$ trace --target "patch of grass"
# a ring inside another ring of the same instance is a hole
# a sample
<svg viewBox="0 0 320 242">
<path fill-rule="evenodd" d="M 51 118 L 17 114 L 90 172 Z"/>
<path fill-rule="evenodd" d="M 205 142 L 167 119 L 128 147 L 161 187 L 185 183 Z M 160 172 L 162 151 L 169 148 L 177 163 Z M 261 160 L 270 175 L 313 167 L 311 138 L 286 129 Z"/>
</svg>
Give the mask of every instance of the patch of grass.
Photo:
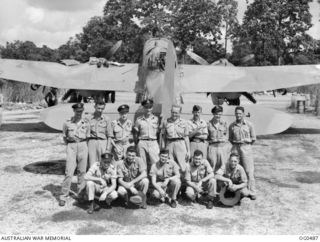
<svg viewBox="0 0 320 242">
<path fill-rule="evenodd" d="M 6 172 L 16 174 L 18 174 L 22 172 L 22 168 L 20 166 L 16 166 L 10 165 L 11 166 L 6 166 L 3 170 Z"/>
<path fill-rule="evenodd" d="M 134 210 L 117 207 L 113 207 L 112 209 L 102 209 L 90 215 L 84 210 L 74 209 L 75 210 L 64 211 L 58 212 L 54 214 L 51 219 L 54 222 L 60 222 L 71 221 L 84 220 L 103 221 L 107 221 L 114 222 L 123 226 L 138 225 L 145 225 L 152 224 L 153 219 L 150 215 L 145 213 L 145 210 Z"/>
<path fill-rule="evenodd" d="M 202 218 L 185 214 L 186 215 L 181 215 L 178 217 L 179 219 L 180 220 L 186 224 L 191 225 L 193 225 L 201 227 L 209 227 L 213 226 L 228 230 L 228 228 L 232 229 L 233 224 L 237 222 L 236 220 L 222 219 L 212 218 Z"/>
<path fill-rule="evenodd" d="M 90 223 L 85 226 L 80 228 L 76 231 L 76 235 L 93 235 L 100 234 L 106 231 L 106 228 L 105 228 L 101 226 Z"/>
</svg>

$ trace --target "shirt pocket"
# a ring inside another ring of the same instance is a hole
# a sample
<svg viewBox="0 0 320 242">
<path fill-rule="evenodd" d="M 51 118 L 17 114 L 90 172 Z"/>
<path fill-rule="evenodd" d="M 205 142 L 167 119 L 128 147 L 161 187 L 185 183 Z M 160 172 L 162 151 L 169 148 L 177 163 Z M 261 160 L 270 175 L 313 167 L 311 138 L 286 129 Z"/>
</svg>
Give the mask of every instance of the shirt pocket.
<svg viewBox="0 0 320 242">
<path fill-rule="evenodd" d="M 175 137 L 175 128 L 173 123 L 167 123 L 166 128 L 166 132 L 169 137 Z"/>
<path fill-rule="evenodd" d="M 114 133 L 115 138 L 122 138 L 122 131 L 123 129 L 117 125 L 118 126 L 115 126 L 113 131 Z"/>
<path fill-rule="evenodd" d="M 178 135 L 183 137 L 184 136 L 188 135 L 187 130 L 188 130 L 186 124 L 184 123 L 179 123 L 176 127 L 176 131 Z"/>
<path fill-rule="evenodd" d="M 74 136 L 75 134 L 75 128 L 73 127 L 68 127 L 67 130 L 67 136 Z"/>
<path fill-rule="evenodd" d="M 173 167 L 168 167 L 166 170 L 166 178 L 174 176 L 173 175 L 174 171 Z"/>
<path fill-rule="evenodd" d="M 86 126 L 84 125 L 82 125 L 78 130 L 79 139 L 80 138 L 86 138 L 87 130 Z"/>
<path fill-rule="evenodd" d="M 157 130 L 159 126 L 157 121 L 152 121 L 151 124 L 152 128 Z"/>
<path fill-rule="evenodd" d="M 205 167 L 200 167 L 199 170 L 199 175 L 201 179 L 205 177 L 206 171 Z"/>
<path fill-rule="evenodd" d="M 223 138 L 226 134 L 226 128 L 224 127 L 219 127 L 218 130 L 218 136 L 219 138 Z"/>
<path fill-rule="evenodd" d="M 250 138 L 250 130 L 248 126 L 244 126 L 241 128 L 241 132 L 244 138 Z"/>
<path fill-rule="evenodd" d="M 132 178 L 138 177 L 137 176 L 139 171 L 138 167 L 132 167 L 131 170 Z"/>
</svg>

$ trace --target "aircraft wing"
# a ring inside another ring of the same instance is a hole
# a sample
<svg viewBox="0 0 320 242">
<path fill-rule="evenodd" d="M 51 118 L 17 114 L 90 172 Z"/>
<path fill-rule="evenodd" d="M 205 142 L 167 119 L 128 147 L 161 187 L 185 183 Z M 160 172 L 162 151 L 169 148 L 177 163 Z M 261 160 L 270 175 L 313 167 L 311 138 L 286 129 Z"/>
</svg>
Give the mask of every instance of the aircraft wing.
<svg viewBox="0 0 320 242">
<path fill-rule="evenodd" d="M 118 67 L 110 66 L 109 68 L 103 67 L 97 68 L 96 65 L 83 64 L 72 66 L 64 66 L 64 65 L 52 62 L 32 61 L 8 59 L 0 59 L 0 78 L 17 81 L 53 87 L 71 89 L 102 90 L 109 90 L 133 92 L 138 76 L 137 77 L 138 64 L 124 64 L 124 66 Z"/>
<path fill-rule="evenodd" d="M 181 82 L 184 93 L 207 92 L 250 92 L 270 90 L 320 83 L 320 65 L 298 65 L 276 66 L 243 67 L 221 66 L 186 65 L 182 65 Z"/>
</svg>

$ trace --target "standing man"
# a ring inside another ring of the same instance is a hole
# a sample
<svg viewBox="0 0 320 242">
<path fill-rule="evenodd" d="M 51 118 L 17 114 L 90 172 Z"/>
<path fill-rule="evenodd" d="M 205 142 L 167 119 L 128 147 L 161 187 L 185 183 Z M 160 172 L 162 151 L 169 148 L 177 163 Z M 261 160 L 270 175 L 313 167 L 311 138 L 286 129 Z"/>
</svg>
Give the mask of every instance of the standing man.
<svg viewBox="0 0 320 242">
<path fill-rule="evenodd" d="M 74 112 L 74 116 L 70 119 L 65 122 L 63 126 L 63 139 L 67 146 L 67 154 L 66 163 L 65 178 L 62 184 L 62 194 L 60 197 L 59 205 L 64 206 L 66 202 L 66 199 L 69 195 L 72 179 L 76 167 L 78 171 L 78 196 L 81 192 L 85 186 L 84 176 L 86 172 L 88 154 L 87 139 L 90 134 L 90 129 L 88 123 L 82 118 L 82 114 L 84 110 L 83 103 L 78 103 L 71 106 Z"/>
<path fill-rule="evenodd" d="M 141 103 L 144 109 L 144 115 L 138 117 L 135 123 L 133 131 L 134 138 L 135 144 L 137 144 L 138 153 L 139 155 L 145 163 L 149 172 L 151 165 L 158 161 L 159 157 L 159 146 L 157 140 L 157 136 L 159 129 L 159 121 L 158 117 L 152 114 L 153 106 L 153 100 L 147 99 Z"/>
<path fill-rule="evenodd" d="M 147 177 L 147 168 L 145 164 L 142 159 L 136 156 L 136 150 L 134 146 L 130 146 L 126 152 L 126 158 L 123 160 L 121 160 L 117 167 L 118 177 L 118 193 L 124 200 L 127 207 L 129 198 L 128 195 L 138 195 L 139 193 L 138 191 L 142 192 L 143 196 L 142 200 L 141 208 L 146 209 L 146 194 L 148 190 L 149 185 L 149 181 Z"/>
<path fill-rule="evenodd" d="M 152 193 L 152 196 L 159 199 L 163 202 L 167 200 L 171 199 L 170 204 L 171 208 L 176 208 L 177 204 L 176 199 L 177 199 L 177 195 L 181 186 L 179 167 L 173 160 L 169 159 L 169 150 L 160 150 L 160 158 L 157 162 L 152 165 L 150 172 L 151 182 L 154 189 Z"/>
<path fill-rule="evenodd" d="M 110 119 L 102 114 L 105 108 L 105 102 L 101 101 L 95 102 L 95 112 L 88 117 L 88 122 L 90 126 L 90 135 L 88 143 L 89 157 L 89 164 L 90 168 L 95 162 L 100 162 L 101 158 L 101 155 L 107 151 L 110 152 L 110 140 L 113 135 L 112 132 Z"/>
<path fill-rule="evenodd" d="M 126 153 L 127 148 L 130 146 L 130 139 L 132 139 L 132 121 L 128 119 L 129 106 L 125 104 L 118 107 L 118 111 L 120 116 L 120 118 L 111 122 L 111 126 L 112 132 L 111 139 L 112 153 L 116 161 L 123 159 L 123 158 Z"/>
<path fill-rule="evenodd" d="M 252 123 L 244 119 L 244 108 L 240 106 L 235 108 L 235 113 L 236 121 L 232 123 L 229 127 L 229 140 L 232 145 L 231 153 L 237 153 L 240 157 L 240 163 L 243 167 L 248 177 L 248 187 L 251 194 L 251 199 L 254 200 L 256 199 L 255 192 L 254 164 L 252 150 L 252 144 L 256 141 L 256 137 L 254 128 Z"/>
<path fill-rule="evenodd" d="M 173 105 L 171 111 L 171 117 L 164 121 L 163 123 L 161 132 L 163 137 L 164 145 L 169 151 L 170 158 L 175 160 L 179 164 L 181 172 L 184 173 L 186 169 L 187 162 L 189 162 L 190 154 L 189 132 L 188 125 L 186 120 L 180 118 L 180 114 L 183 107 L 179 106 Z"/>
<path fill-rule="evenodd" d="M 90 204 L 89 208 L 87 212 L 90 214 L 92 214 L 94 210 L 99 210 L 99 205 L 94 203 L 94 199 L 96 194 L 100 196 L 98 201 L 105 201 L 108 207 L 110 203 L 118 197 L 116 190 L 117 182 L 116 184 L 117 174 L 116 167 L 112 163 L 112 155 L 106 153 L 101 155 L 101 162 L 96 162 L 92 165 L 88 171 L 85 176 L 86 184 L 86 190 Z"/>
<path fill-rule="evenodd" d="M 195 150 L 200 150 L 203 154 L 203 158 L 207 160 L 207 148 L 208 150 L 206 139 L 207 141 L 208 133 L 207 125 L 206 121 L 205 121 L 200 118 L 200 114 L 202 113 L 202 107 L 198 105 L 194 105 L 192 111 L 193 115 L 193 119 L 189 120 L 190 131 L 189 135 L 190 143 L 190 150 L 191 154 L 190 154 L 192 157 Z"/>
<path fill-rule="evenodd" d="M 223 120 L 221 118 L 223 111 L 223 107 L 221 106 L 214 106 L 211 111 L 213 115 L 213 117 L 208 123 L 208 133 L 209 131 L 208 140 L 209 144 L 208 151 L 208 159 L 214 171 L 214 172 L 220 167 L 226 163 L 227 159 L 227 152 L 226 147 L 228 139 L 227 132 L 228 130 L 227 123 Z"/>
</svg>

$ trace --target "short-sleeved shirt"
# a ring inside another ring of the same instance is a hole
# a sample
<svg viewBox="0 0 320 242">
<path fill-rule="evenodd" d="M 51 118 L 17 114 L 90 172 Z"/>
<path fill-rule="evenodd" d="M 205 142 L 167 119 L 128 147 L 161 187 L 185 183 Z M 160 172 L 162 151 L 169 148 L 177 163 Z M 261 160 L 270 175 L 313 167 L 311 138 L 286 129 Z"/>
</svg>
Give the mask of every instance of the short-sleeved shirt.
<svg viewBox="0 0 320 242">
<path fill-rule="evenodd" d="M 141 139 L 157 139 L 157 135 L 159 128 L 159 120 L 157 116 L 153 115 L 147 118 L 143 115 L 143 116 L 137 118 L 136 122 L 135 123 L 134 128 L 138 133 L 138 138 Z"/>
<path fill-rule="evenodd" d="M 89 125 L 84 119 L 81 119 L 79 122 L 75 123 L 74 118 L 73 116 L 72 118 L 68 119 L 63 125 L 63 135 L 65 139 L 69 142 L 78 142 L 84 140 L 88 138 L 90 134 L 90 130 Z"/>
<path fill-rule="evenodd" d="M 98 178 L 102 178 L 106 181 L 108 185 L 110 184 L 112 179 L 116 179 L 117 177 L 117 170 L 115 165 L 111 163 L 109 164 L 104 172 L 102 170 L 100 167 L 100 163 L 99 162 L 95 162 L 90 168 L 87 172 L 87 175 L 90 175 Z"/>
<path fill-rule="evenodd" d="M 241 143 L 239 144 L 246 143 L 251 143 L 251 142 L 256 140 L 256 136 L 254 128 L 252 123 L 244 119 L 242 123 L 234 122 L 229 126 L 229 141 L 233 143 Z"/>
<path fill-rule="evenodd" d="M 197 182 L 201 181 L 200 180 L 213 173 L 213 170 L 209 163 L 206 159 L 202 159 L 200 164 L 199 166 L 195 166 L 193 161 L 191 161 L 191 163 L 187 165 L 186 173 L 185 177 L 186 181 Z"/>
<path fill-rule="evenodd" d="M 149 173 L 151 177 L 156 176 L 158 182 L 159 181 L 163 181 L 166 179 L 176 175 L 180 175 L 179 168 L 179 167 L 176 162 L 170 159 L 168 159 L 166 163 L 163 164 L 159 161 L 155 163 L 151 166 L 150 173 Z"/>
<path fill-rule="evenodd" d="M 113 137 L 115 141 L 128 141 L 132 136 L 132 121 L 128 119 L 122 124 L 120 121 L 121 120 L 115 120 L 111 122 L 111 128 L 113 133 Z"/>
<path fill-rule="evenodd" d="M 87 119 L 90 126 L 90 138 L 96 138 L 103 139 L 107 139 L 107 137 L 113 137 L 113 135 L 111 127 L 111 123 L 108 117 L 107 117 L 103 115 L 102 116 L 98 118 L 94 117 L 94 115 L 90 115 Z"/>
<path fill-rule="evenodd" d="M 208 123 L 208 134 L 209 132 L 208 139 L 209 143 L 222 143 L 227 141 L 227 130 L 228 132 L 227 123 L 223 120 L 221 120 L 218 122 L 213 119 L 211 119 Z"/>
<path fill-rule="evenodd" d="M 177 120 L 173 121 L 172 118 L 168 118 L 167 120 L 163 122 L 162 129 L 163 134 L 165 135 L 166 139 L 170 139 L 183 138 L 189 135 L 189 130 L 187 121 L 183 119 L 179 118 Z"/>
<path fill-rule="evenodd" d="M 135 159 L 130 165 L 126 160 L 126 159 L 119 162 L 119 163 L 117 166 L 117 173 L 119 178 L 124 178 L 122 179 L 126 182 L 129 182 L 136 178 L 136 177 L 140 176 L 142 172 L 147 170 L 147 168 L 145 164 L 140 157 L 135 157 Z"/>
<path fill-rule="evenodd" d="M 199 128 L 200 134 L 197 134 L 192 137 L 192 139 L 195 138 L 197 138 L 202 135 L 208 135 L 208 131 L 207 124 L 204 120 L 200 119 L 199 121 L 195 121 L 192 117 L 192 119 L 188 120 L 189 130 L 190 133 Z"/>
<path fill-rule="evenodd" d="M 232 170 L 228 164 L 227 164 L 225 169 L 224 174 L 223 176 L 230 179 L 233 183 L 234 184 L 239 184 L 246 183 L 248 181 L 247 176 L 245 172 L 243 167 L 242 166 L 238 164 L 235 168 L 235 169 Z"/>
</svg>

